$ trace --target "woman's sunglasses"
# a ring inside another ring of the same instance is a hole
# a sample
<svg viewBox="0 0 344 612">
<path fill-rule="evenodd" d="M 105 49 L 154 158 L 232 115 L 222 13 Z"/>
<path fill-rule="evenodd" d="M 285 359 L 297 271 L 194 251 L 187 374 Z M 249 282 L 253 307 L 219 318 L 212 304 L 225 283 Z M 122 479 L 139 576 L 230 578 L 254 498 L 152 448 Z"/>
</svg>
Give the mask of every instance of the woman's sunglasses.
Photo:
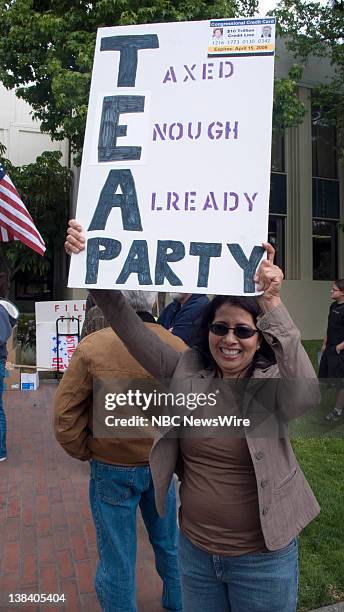
<svg viewBox="0 0 344 612">
<path fill-rule="evenodd" d="M 225 324 L 221 323 L 213 323 L 208 325 L 208 329 L 214 334 L 218 336 L 223 336 L 227 335 L 228 331 L 232 330 L 235 336 L 239 339 L 246 339 L 250 338 L 259 331 L 248 326 L 240 324 L 234 327 L 230 327 Z"/>
</svg>

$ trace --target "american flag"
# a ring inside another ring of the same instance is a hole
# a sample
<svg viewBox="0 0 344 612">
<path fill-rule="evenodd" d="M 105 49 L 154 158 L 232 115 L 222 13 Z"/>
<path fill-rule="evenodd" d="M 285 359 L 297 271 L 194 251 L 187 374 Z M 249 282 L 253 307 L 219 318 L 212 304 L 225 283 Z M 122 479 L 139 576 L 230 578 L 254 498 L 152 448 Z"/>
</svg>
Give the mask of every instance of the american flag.
<svg viewBox="0 0 344 612">
<path fill-rule="evenodd" d="M 37 230 L 31 217 L 6 171 L 3 165 L 0 164 L 0 242 L 6 242 L 12 240 L 16 240 L 20 241 L 41 255 L 43 255 L 46 249 L 43 239 Z"/>
</svg>

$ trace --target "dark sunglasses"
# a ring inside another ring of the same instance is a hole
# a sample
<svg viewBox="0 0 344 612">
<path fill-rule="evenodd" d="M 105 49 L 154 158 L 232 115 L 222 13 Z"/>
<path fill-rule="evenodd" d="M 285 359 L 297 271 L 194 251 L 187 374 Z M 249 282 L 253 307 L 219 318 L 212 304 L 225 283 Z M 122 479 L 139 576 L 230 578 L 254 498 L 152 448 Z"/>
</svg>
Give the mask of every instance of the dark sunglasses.
<svg viewBox="0 0 344 612">
<path fill-rule="evenodd" d="M 228 331 L 232 330 L 235 336 L 239 339 L 246 339 L 250 338 L 259 331 L 257 330 L 245 325 L 238 325 L 234 327 L 230 327 L 223 323 L 213 323 L 208 325 L 208 329 L 214 334 L 218 336 L 223 336 L 227 335 Z"/>
</svg>

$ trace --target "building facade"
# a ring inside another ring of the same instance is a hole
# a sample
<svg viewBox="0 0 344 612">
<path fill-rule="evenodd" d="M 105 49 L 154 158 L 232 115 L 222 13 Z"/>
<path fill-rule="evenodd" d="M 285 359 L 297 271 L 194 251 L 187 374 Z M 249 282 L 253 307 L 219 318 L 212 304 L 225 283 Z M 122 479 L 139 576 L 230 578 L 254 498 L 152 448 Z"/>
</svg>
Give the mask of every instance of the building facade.
<svg viewBox="0 0 344 612">
<path fill-rule="evenodd" d="M 344 219 L 344 170 L 339 158 L 339 135 L 334 127 L 323 121 L 318 108 L 312 102 L 312 90 L 318 82 L 327 83 L 333 70 L 326 60 L 313 58 L 306 66 L 299 89 L 299 97 L 307 109 L 301 126 L 285 130 L 283 135 L 275 136 L 272 149 L 272 161 L 269 236 L 271 241 L 276 243 L 279 263 L 283 268 L 286 280 L 283 289 L 283 299 L 301 330 L 303 339 L 319 339 L 325 335 L 328 310 L 330 302 L 329 294 L 333 279 L 344 277 L 344 234 L 340 227 L 340 221 Z M 295 60 L 289 55 L 283 42 L 278 41 L 276 72 L 277 77 L 285 77 Z"/>
</svg>

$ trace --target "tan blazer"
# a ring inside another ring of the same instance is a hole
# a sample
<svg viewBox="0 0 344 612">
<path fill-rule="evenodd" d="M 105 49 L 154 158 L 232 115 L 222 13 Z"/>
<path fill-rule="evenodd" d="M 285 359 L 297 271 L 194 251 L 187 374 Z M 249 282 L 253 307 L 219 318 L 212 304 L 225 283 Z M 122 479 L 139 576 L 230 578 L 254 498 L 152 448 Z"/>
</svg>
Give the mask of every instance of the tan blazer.
<svg viewBox="0 0 344 612">
<path fill-rule="evenodd" d="M 301 344 L 300 334 L 283 304 L 258 318 L 257 326 L 274 351 L 278 363 L 263 370 L 255 370 L 247 385 L 242 404 L 242 415 L 252 418 L 253 427 L 246 430 L 246 438 L 256 475 L 261 525 L 266 545 L 269 550 L 277 550 L 287 545 L 319 512 L 320 508 L 298 464 L 287 435 L 287 421 L 308 412 L 319 403 L 320 395 L 316 375 L 308 357 Z M 182 384 L 184 391 L 205 392 L 214 381 L 215 372 L 203 368 L 197 350 L 189 349 L 180 354 L 162 342 L 145 327 L 127 303 L 120 292 L 98 290 L 91 292 L 113 328 L 122 339 L 133 356 L 157 379 L 172 379 L 172 387 L 178 380 L 178 385 Z M 164 514 L 167 489 L 179 458 L 179 444 L 177 436 L 171 437 L 171 427 L 166 427 L 157 436 L 150 455 L 150 463 L 155 489 L 156 504 L 159 513 Z"/>
</svg>

